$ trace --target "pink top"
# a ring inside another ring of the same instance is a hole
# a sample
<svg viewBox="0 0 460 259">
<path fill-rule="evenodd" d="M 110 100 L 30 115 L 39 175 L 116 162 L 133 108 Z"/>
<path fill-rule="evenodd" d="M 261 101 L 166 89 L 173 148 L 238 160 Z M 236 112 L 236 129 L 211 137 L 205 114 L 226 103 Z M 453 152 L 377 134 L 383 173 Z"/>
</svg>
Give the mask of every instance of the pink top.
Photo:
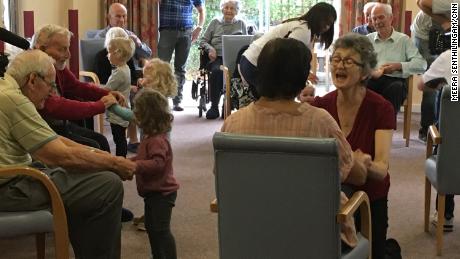
<svg viewBox="0 0 460 259">
<path fill-rule="evenodd" d="M 311 106 L 307 103 L 303 103 L 298 106 L 297 110 L 289 111 L 280 111 L 272 107 L 262 106 L 255 102 L 233 114 L 226 119 L 222 127 L 221 131 L 225 132 L 258 135 L 277 136 L 300 137 L 329 138 L 333 138 L 337 139 L 339 155 L 339 165 L 342 181 L 347 177 L 353 164 L 353 160 L 351 148 L 336 122 L 326 110 Z"/>
<path fill-rule="evenodd" d="M 172 149 L 166 133 L 153 136 L 147 136 L 143 138 L 138 148 L 136 156 L 130 159 L 136 162 L 137 166 L 135 171 L 137 188 L 139 195 L 144 197 L 147 193 L 154 192 L 159 192 L 166 195 L 178 190 L 179 186 L 173 174 L 173 169 L 172 164 L 173 158 Z"/>
</svg>

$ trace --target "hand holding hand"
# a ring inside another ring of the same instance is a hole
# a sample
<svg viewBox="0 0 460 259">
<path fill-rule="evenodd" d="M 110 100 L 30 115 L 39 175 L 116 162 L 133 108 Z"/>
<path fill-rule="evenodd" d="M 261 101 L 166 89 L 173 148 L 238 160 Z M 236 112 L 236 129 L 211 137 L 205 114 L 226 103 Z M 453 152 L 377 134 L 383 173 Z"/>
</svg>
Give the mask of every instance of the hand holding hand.
<svg viewBox="0 0 460 259">
<path fill-rule="evenodd" d="M 370 155 L 363 152 L 359 149 L 358 149 L 354 151 L 354 158 L 358 160 L 367 168 L 369 168 L 371 166 L 372 162 L 372 157 Z"/>
<path fill-rule="evenodd" d="M 136 163 L 128 159 L 121 157 L 114 157 L 115 161 L 115 166 L 114 171 L 119 175 L 122 180 L 132 180 L 133 178 L 134 173 L 136 169 Z"/>
<path fill-rule="evenodd" d="M 127 105 L 126 99 L 125 99 L 124 95 L 117 91 L 111 91 L 110 94 L 114 96 L 119 104 L 124 107 L 128 106 Z"/>
<path fill-rule="evenodd" d="M 382 69 L 385 71 L 382 73 L 386 74 L 390 74 L 394 72 L 402 70 L 402 64 L 400 63 L 386 63 L 381 66 L 381 70 Z"/>
<path fill-rule="evenodd" d="M 109 94 L 110 95 L 103 96 L 100 100 L 103 102 L 106 109 L 113 105 L 117 103 L 117 101 L 114 96 L 113 96 Z"/>
</svg>

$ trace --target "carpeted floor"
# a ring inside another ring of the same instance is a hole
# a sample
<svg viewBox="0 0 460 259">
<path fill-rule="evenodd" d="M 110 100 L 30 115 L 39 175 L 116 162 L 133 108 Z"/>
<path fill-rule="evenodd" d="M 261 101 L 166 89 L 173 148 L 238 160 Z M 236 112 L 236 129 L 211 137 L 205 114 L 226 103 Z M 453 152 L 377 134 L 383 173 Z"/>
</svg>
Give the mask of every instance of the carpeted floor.
<svg viewBox="0 0 460 259">
<path fill-rule="evenodd" d="M 209 121 L 203 118 L 197 118 L 198 111 L 191 102 L 183 113 L 175 113 L 175 119 L 172 135 L 175 173 L 181 185 L 178 195 L 177 203 L 173 213 L 172 225 L 177 244 L 178 256 L 182 259 L 218 259 L 217 224 L 217 217 L 209 211 L 209 203 L 214 196 L 214 180 L 212 172 L 212 165 L 213 161 L 211 139 L 214 132 L 220 128 L 222 120 Z M 424 159 L 425 145 L 417 139 L 419 115 L 413 116 L 413 120 L 410 148 L 405 148 L 401 133 L 402 119 L 401 113 L 398 119 L 398 129 L 393 138 L 390 167 L 391 181 L 389 200 L 389 228 L 388 237 L 392 237 L 398 240 L 402 248 L 403 258 L 435 258 L 435 242 L 433 228 L 429 234 L 423 232 Z M 149 245 L 146 233 L 139 231 L 130 223 L 124 223 L 122 232 L 122 258 L 149 258 Z M 33 237 L 21 237 L 8 240 L 0 240 L 0 258 L 35 258 Z M 454 232 L 445 234 L 444 253 L 442 258 L 460 258 L 460 224 L 453 222 L 456 228 Z M 137 195 L 134 182 L 125 182 L 125 207 L 129 208 L 137 215 L 141 215 L 143 211 L 143 202 Z M 49 241 L 47 249 L 47 258 L 53 258 L 53 245 Z M 456 216 L 460 219 L 460 213 L 457 209 Z"/>
</svg>

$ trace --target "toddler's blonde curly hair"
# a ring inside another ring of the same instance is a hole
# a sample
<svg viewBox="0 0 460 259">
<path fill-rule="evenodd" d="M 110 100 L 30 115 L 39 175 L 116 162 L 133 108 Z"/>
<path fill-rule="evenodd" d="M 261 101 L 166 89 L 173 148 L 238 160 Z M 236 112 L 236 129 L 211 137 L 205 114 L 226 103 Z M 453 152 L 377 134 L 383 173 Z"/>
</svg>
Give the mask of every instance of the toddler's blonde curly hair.
<svg viewBox="0 0 460 259">
<path fill-rule="evenodd" d="M 141 81 L 142 86 L 146 88 L 150 88 L 159 91 L 163 96 L 168 97 L 173 97 L 177 95 L 177 82 L 170 64 L 161 60 L 157 58 L 154 58 L 146 62 L 143 69 L 143 78 Z"/>
</svg>

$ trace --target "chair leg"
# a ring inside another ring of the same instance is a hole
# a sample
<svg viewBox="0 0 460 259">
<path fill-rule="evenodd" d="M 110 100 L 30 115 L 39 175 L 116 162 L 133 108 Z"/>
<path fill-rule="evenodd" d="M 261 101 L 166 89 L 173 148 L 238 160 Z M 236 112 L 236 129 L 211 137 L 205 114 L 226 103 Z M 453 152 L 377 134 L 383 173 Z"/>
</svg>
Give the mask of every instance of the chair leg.
<svg viewBox="0 0 460 259">
<path fill-rule="evenodd" d="M 403 132 L 403 140 L 404 138 L 406 142 L 405 145 L 407 147 L 409 146 L 410 136 L 410 127 L 411 119 L 410 112 L 412 112 L 408 109 L 408 105 L 405 105 L 404 108 L 404 113 Z"/>
<path fill-rule="evenodd" d="M 37 259 L 44 259 L 45 257 L 45 247 L 46 233 L 38 233 L 40 234 L 36 234 L 36 243 Z"/>
<path fill-rule="evenodd" d="M 436 232 L 437 246 L 437 255 L 441 257 L 442 252 L 443 240 L 443 233 L 445 217 L 444 218 L 445 210 L 445 195 L 442 195 L 438 193 L 438 219 Z"/>
<path fill-rule="evenodd" d="M 429 180 L 425 176 L 425 202 L 424 221 L 424 230 L 425 232 L 429 232 L 429 217 L 430 211 L 431 193 L 431 184 Z"/>
</svg>

